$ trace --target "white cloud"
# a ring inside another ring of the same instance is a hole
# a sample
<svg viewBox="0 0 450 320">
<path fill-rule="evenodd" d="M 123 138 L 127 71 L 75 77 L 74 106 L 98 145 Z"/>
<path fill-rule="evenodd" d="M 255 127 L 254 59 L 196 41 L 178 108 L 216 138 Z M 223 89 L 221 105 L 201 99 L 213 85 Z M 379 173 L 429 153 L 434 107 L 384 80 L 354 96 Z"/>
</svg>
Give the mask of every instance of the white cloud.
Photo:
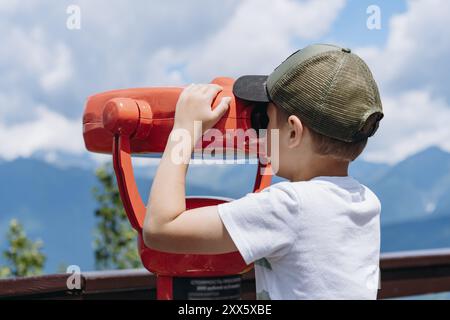
<svg viewBox="0 0 450 320">
<path fill-rule="evenodd" d="M 19 1 L 17 0 L 0 0 L 0 12 L 11 12 L 15 10 L 19 7 Z"/>
<path fill-rule="evenodd" d="M 432 145 L 436 145 L 450 152 L 450 107 L 444 99 L 434 97 L 426 90 L 417 90 L 402 93 L 394 97 L 385 97 L 383 104 L 385 116 L 375 137 L 371 138 L 364 156 L 369 161 L 389 163 L 395 163 L 416 152 Z"/>
<path fill-rule="evenodd" d="M 63 44 L 57 44 L 54 49 L 55 50 L 54 55 L 55 53 L 54 59 L 51 64 L 48 65 L 47 68 L 40 78 L 39 81 L 42 87 L 46 91 L 53 91 L 64 85 L 70 78 L 72 74 L 72 70 L 71 53 L 69 49 Z"/>
<path fill-rule="evenodd" d="M 248 0 L 240 2 L 233 15 L 229 18 L 221 29 L 215 33 L 211 34 L 208 40 L 190 50 L 190 62 L 187 68 L 192 78 L 208 81 L 218 75 L 235 76 L 247 73 L 262 74 L 269 73 L 285 58 L 296 49 L 292 45 L 293 39 L 298 38 L 310 41 L 317 39 L 326 34 L 344 6 L 345 0 L 322 1 L 264 0 Z"/>
<path fill-rule="evenodd" d="M 47 151 L 47 161 L 57 161 L 59 152 L 78 154 L 83 151 L 80 118 L 85 97 L 98 91 L 131 86 L 176 85 L 194 81 L 208 81 L 217 76 L 236 76 L 248 73 L 268 73 L 295 49 L 293 42 L 305 44 L 318 41 L 327 35 L 345 4 L 345 0 L 322 1 L 260 0 L 226 1 L 218 7 L 216 2 L 200 0 L 186 2 L 174 1 L 137 1 L 132 8 L 127 1 L 79 1 L 82 23 L 80 31 L 67 31 L 65 27 L 65 3 L 56 5 L 49 1 L 31 1 L 26 3 L 0 0 L 0 29 L 4 35 L 0 59 L 2 74 L 0 81 L 0 131 L 10 141 L 0 146 L 0 157 L 29 156 L 36 152 Z M 450 94 L 447 88 L 450 78 L 449 70 L 450 43 L 448 20 L 450 13 L 450 0 L 409 0 L 407 11 L 391 18 L 387 43 L 382 47 L 368 47 L 354 50 L 367 60 L 380 86 L 386 117 L 382 121 L 378 136 L 371 139 L 366 158 L 375 161 L 394 162 L 434 143 L 448 150 L 448 116 Z M 99 163 L 110 156 L 91 156 Z M 32 132 L 29 138 L 24 138 L 24 132 Z"/>
<path fill-rule="evenodd" d="M 291 44 L 293 39 L 315 40 L 326 33 L 344 5 L 345 0 L 320 1 L 314 0 L 297 1 L 291 0 L 231 0 L 219 3 L 206 0 L 178 1 L 135 1 L 131 7 L 128 1 L 78 1 L 81 11 L 81 30 L 71 31 L 66 29 L 66 7 L 69 3 L 48 1 L 0 1 L 0 30 L 4 36 L 0 53 L 0 68 L 3 74 L 0 83 L 0 109 L 0 129 L 9 142 L 0 147 L 0 157 L 26 156 L 45 150 L 50 153 L 45 158 L 49 161 L 57 161 L 59 151 L 77 153 L 84 149 L 81 140 L 81 123 L 77 120 L 81 116 L 85 99 L 88 95 L 100 91 L 133 86 L 176 85 L 194 81 L 208 81 L 216 76 L 227 75 L 236 76 L 243 73 L 269 72 L 294 49 Z M 33 132 L 27 139 L 24 132 Z"/>
<path fill-rule="evenodd" d="M 42 7 L 42 0 L 29 0 L 25 2 L 24 2 L 20 0 L 0 0 L 0 12 L 4 11 L 5 12 L 11 13 L 12 12 L 21 11 L 25 9 L 28 10 L 35 10 L 37 6 L 41 5 Z"/>
<path fill-rule="evenodd" d="M 22 88 L 31 90 L 34 86 L 38 85 L 45 92 L 54 90 L 63 87 L 71 77 L 72 73 L 72 62 L 70 49 L 64 43 L 50 39 L 43 29 L 37 27 L 27 30 L 13 26 L 2 40 L 2 49 L 0 55 L 0 65 L 7 70 L 2 75 L 0 83 L 4 89 L 13 86 L 22 86 Z M 25 92 L 28 96 L 31 92 Z"/>
<path fill-rule="evenodd" d="M 0 1 L 0 32 L 2 36 L 2 48 L 0 52 L 0 134 L 2 141 L 0 156 L 9 160 L 19 156 L 28 157 L 37 153 L 49 162 L 58 161 L 62 153 L 65 159 L 69 154 L 78 155 L 85 150 L 82 139 L 81 119 L 85 98 L 94 92 L 128 86 L 182 83 L 180 73 L 171 65 L 176 62 L 175 48 L 197 38 L 201 40 L 202 34 L 215 31 L 214 24 L 221 25 L 220 15 L 233 8 L 234 0 L 221 5 L 222 10 L 212 10 L 217 5 L 209 1 L 180 2 L 176 1 L 136 1 L 131 7 L 128 1 L 79 1 L 83 28 L 78 31 L 68 31 L 65 24 L 67 3 L 48 1 Z M 202 21 L 212 27 L 199 29 L 195 22 Z M 103 161 L 100 155 L 93 160 Z"/>
<path fill-rule="evenodd" d="M 147 75 L 146 83 L 152 83 L 159 86 L 170 85 L 184 85 L 184 77 L 180 70 L 177 69 L 176 66 L 183 63 L 183 60 L 177 53 L 173 48 L 167 47 L 163 47 L 155 52 L 154 54 L 147 59 L 147 63 L 144 67 L 147 71 Z"/>
<path fill-rule="evenodd" d="M 450 17 L 450 1 L 442 0 L 409 0 L 407 11 L 392 18 L 390 22 L 390 27 L 387 42 L 383 48 L 371 47 L 360 48 L 355 51 L 367 61 L 379 85 L 385 113 L 385 117 L 381 122 L 377 136 L 371 139 L 365 158 L 374 161 L 393 163 L 401 160 L 429 146 L 436 145 L 450 152 L 450 110 L 448 85 L 450 81 L 449 67 L 450 43 L 448 18 Z"/>
<path fill-rule="evenodd" d="M 370 65 L 383 90 L 391 94 L 401 90 L 421 89 L 426 86 L 434 93 L 442 94 L 449 98 L 448 85 L 450 81 L 450 75 L 447 71 L 450 67 L 450 38 L 449 34 L 450 0 L 408 0 L 407 12 L 394 16 L 391 20 L 389 26 L 389 35 L 385 47 L 381 48 L 373 47 L 361 48 L 356 50 Z"/>
<path fill-rule="evenodd" d="M 59 114 L 54 112 L 43 106 L 40 106 L 35 109 L 35 119 L 11 125 L 0 122 L 0 135 L 3 141 L 0 145 L 0 156 L 8 160 L 14 159 L 18 157 L 28 157 L 39 151 L 46 151 L 51 152 L 56 150 L 70 153 L 79 154 L 84 151 L 84 146 L 82 138 L 82 132 L 81 119 L 71 120 Z"/>
<path fill-rule="evenodd" d="M 24 121 L 30 119 L 31 114 L 24 110 L 30 109 L 28 110 L 32 112 L 35 105 L 34 101 L 24 92 L 23 92 L 18 88 L 10 90 L 4 92 L 0 91 L 0 121 L 6 123 L 12 123 L 20 121 Z M 22 112 L 18 112 L 19 109 Z"/>
</svg>

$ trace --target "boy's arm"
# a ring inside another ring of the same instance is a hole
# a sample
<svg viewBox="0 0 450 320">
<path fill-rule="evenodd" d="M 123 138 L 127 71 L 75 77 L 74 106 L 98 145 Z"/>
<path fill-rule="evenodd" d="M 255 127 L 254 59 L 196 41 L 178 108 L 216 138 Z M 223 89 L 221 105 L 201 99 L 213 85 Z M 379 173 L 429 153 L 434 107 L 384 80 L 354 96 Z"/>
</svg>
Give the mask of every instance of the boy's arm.
<svg viewBox="0 0 450 320">
<path fill-rule="evenodd" d="M 201 137 L 202 133 L 212 127 L 223 115 L 228 109 L 230 98 L 224 98 L 215 109 L 211 111 L 211 102 L 222 89 L 219 85 L 191 85 L 184 90 L 180 96 L 176 108 L 174 125 L 153 182 L 149 199 L 143 231 L 144 242 L 148 247 L 158 250 L 177 253 L 192 253 L 215 254 L 236 251 L 237 249 L 224 226 L 218 214 L 217 206 L 203 207 L 186 211 L 185 200 L 185 177 L 195 142 L 195 137 Z M 201 121 L 203 132 L 194 132 L 194 121 Z"/>
</svg>

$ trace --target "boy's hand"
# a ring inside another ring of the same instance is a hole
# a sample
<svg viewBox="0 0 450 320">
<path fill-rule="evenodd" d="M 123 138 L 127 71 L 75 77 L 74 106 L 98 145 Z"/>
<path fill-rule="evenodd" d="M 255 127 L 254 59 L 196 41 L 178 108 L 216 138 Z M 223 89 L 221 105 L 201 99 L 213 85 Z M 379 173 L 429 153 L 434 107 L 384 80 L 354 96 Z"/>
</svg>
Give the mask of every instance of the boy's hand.
<svg viewBox="0 0 450 320">
<path fill-rule="evenodd" d="M 177 103 L 176 107 L 174 124 L 174 128 L 183 128 L 192 131 L 194 126 L 194 121 L 201 121 L 203 133 L 215 125 L 228 109 L 231 97 L 223 97 L 223 98 L 213 111 L 211 108 L 212 101 L 223 88 L 221 86 L 214 84 L 192 84 L 185 88 L 181 94 Z"/>
</svg>

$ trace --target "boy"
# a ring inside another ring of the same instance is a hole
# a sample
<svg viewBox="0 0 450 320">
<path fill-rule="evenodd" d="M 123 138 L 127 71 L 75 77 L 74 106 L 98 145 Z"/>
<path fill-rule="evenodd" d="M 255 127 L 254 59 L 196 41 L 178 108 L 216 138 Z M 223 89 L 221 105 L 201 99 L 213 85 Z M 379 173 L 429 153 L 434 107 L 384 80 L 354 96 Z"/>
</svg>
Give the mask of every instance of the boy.
<svg viewBox="0 0 450 320">
<path fill-rule="evenodd" d="M 275 184 L 262 191 L 225 204 L 185 211 L 185 177 L 194 142 L 184 146 L 183 161 L 172 161 L 171 156 L 179 153 L 178 142 L 172 137 L 168 142 L 152 186 L 144 229 L 144 241 L 149 248 L 177 253 L 217 254 L 239 250 L 246 263 L 255 262 L 257 297 L 261 299 L 376 299 L 378 285 L 380 238 L 379 223 L 380 203 L 375 194 L 348 175 L 348 166 L 363 150 L 369 137 L 374 134 L 383 115 L 377 86 L 366 64 L 349 50 L 330 45 L 311 45 L 292 54 L 269 76 L 243 76 L 236 81 L 233 90 L 237 97 L 250 101 L 267 103 L 268 130 L 279 129 L 279 158 L 271 155 L 280 176 L 290 181 Z M 216 85 L 191 85 L 184 90 L 177 104 L 173 134 L 181 132 L 194 136 L 193 121 L 203 121 L 203 132 L 212 127 L 227 110 L 230 98 L 224 98 L 215 109 L 211 111 L 211 103 L 221 88 Z"/>
</svg>

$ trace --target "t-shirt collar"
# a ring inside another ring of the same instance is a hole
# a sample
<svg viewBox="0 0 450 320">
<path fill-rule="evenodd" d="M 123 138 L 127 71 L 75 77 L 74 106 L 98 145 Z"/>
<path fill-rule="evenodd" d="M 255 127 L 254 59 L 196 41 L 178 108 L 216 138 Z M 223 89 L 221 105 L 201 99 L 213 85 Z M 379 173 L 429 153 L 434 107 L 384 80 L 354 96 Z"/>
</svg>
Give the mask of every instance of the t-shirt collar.
<svg viewBox="0 0 450 320">
<path fill-rule="evenodd" d="M 310 181 L 324 181 L 333 183 L 342 186 L 350 186 L 348 187 L 354 186 L 358 186 L 359 184 L 357 180 L 356 181 L 353 177 L 346 175 L 348 176 L 318 176 L 311 179 Z"/>
</svg>

